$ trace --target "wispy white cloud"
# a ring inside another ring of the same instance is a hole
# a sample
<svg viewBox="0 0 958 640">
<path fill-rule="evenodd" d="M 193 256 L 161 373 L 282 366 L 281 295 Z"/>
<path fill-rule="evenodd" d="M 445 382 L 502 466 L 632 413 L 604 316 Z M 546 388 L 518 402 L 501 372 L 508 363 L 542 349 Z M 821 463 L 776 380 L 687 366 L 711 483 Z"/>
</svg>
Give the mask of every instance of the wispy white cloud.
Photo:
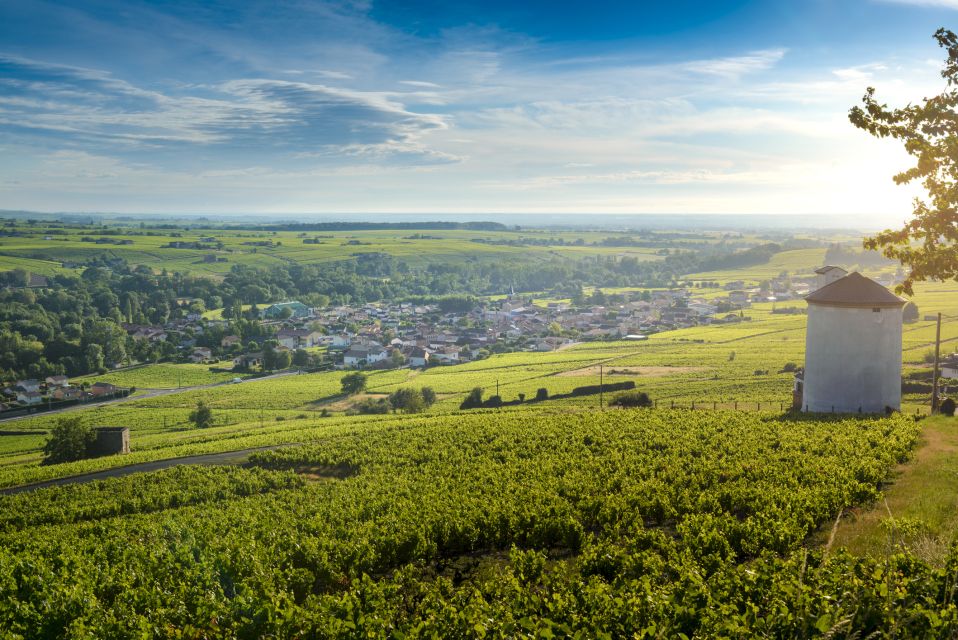
<svg viewBox="0 0 958 640">
<path fill-rule="evenodd" d="M 421 138 L 427 132 L 448 127 L 444 115 L 412 112 L 399 99 L 403 94 L 342 89 L 321 84 L 264 79 L 233 80 L 206 87 L 202 93 L 172 95 L 144 89 L 103 72 L 6 56 L 0 58 L 0 87 L 7 87 L 6 95 L 0 96 L 0 125 L 13 135 L 43 134 L 50 140 L 71 137 L 102 149 L 111 143 L 156 145 L 187 144 L 255 148 L 261 153 L 271 150 L 323 149 L 328 156 L 340 147 L 344 154 L 355 155 L 357 146 L 369 150 L 378 149 L 377 158 L 401 152 L 405 161 L 413 161 L 417 153 L 430 162 L 444 155 L 426 148 Z"/>
<path fill-rule="evenodd" d="M 745 75 L 770 69 L 776 65 L 786 55 L 786 49 L 782 48 L 771 49 L 756 51 L 745 55 L 724 57 L 694 61 L 677 65 L 681 69 L 703 74 L 713 75 L 729 79 L 739 78 Z"/>
<path fill-rule="evenodd" d="M 943 8 L 958 9 L 958 0 L 880 0 L 881 2 L 899 4 Z"/>
<path fill-rule="evenodd" d="M 423 81 L 415 80 L 400 80 L 398 84 L 403 84 L 409 86 L 427 88 L 440 88 L 440 85 L 432 82 Z"/>
</svg>

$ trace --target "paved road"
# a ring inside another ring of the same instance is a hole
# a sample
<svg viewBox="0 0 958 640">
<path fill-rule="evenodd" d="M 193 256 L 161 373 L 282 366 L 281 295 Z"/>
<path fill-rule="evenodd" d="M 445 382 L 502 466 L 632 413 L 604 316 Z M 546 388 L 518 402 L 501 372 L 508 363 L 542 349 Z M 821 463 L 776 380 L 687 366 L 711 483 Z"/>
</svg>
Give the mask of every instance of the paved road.
<svg viewBox="0 0 958 640">
<path fill-rule="evenodd" d="M 220 382 L 211 384 L 169 389 L 141 389 L 146 393 L 98 402 L 88 402 L 50 411 L 31 413 L 0 419 L 0 424 L 46 415 L 54 415 L 67 412 L 87 410 L 92 408 L 110 406 L 117 404 L 174 394 L 216 387 L 231 384 L 231 382 Z M 248 384 L 271 379 L 293 375 L 298 375 L 300 371 L 285 371 L 261 377 L 245 379 L 242 384 Z"/>
<path fill-rule="evenodd" d="M 210 454 L 187 456 L 134 464 L 102 471 L 61 478 L 20 486 L 0 489 L 0 495 L 10 495 L 28 492 L 48 487 L 88 483 L 93 481 L 130 475 L 137 473 L 151 472 L 182 465 L 234 465 L 244 463 L 252 453 L 299 445 L 295 443 L 260 447 Z"/>
</svg>

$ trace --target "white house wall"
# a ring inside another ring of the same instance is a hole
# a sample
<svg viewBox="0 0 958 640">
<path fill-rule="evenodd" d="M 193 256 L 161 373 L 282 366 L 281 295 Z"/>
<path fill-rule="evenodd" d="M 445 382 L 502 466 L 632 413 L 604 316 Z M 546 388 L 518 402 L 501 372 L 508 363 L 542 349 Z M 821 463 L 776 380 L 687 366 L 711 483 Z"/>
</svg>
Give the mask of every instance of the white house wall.
<svg viewBox="0 0 958 640">
<path fill-rule="evenodd" d="M 880 413 L 887 407 L 901 409 L 902 308 L 881 308 L 879 312 L 869 308 L 850 308 L 809 304 L 808 310 L 803 408 L 809 412 Z"/>
</svg>

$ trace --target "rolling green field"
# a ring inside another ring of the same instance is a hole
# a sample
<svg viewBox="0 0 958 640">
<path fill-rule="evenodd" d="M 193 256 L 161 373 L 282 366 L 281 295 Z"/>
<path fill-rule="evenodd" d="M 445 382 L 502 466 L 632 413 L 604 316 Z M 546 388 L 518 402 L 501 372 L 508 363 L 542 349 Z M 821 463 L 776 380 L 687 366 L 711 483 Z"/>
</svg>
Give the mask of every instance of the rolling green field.
<svg viewBox="0 0 958 640">
<path fill-rule="evenodd" d="M 47 240 L 42 228 L 24 237 L 0 237 L 0 270 L 19 268 L 36 273 L 48 275 L 61 270 L 60 262 L 83 262 L 92 258 L 122 258 L 132 265 L 145 265 L 157 271 L 162 270 L 221 277 L 235 264 L 264 267 L 274 265 L 311 264 L 342 260 L 364 253 L 383 253 L 403 259 L 413 266 L 434 263 L 455 264 L 465 260 L 491 261 L 520 257 L 524 259 L 557 256 L 576 258 L 587 256 L 636 257 L 642 260 L 660 260 L 658 245 L 614 247 L 591 244 L 609 237 L 627 237 L 622 233 L 589 231 L 571 232 L 532 230 L 516 232 L 449 230 L 424 231 L 404 230 L 395 231 L 370 230 L 323 232 L 274 232 L 192 228 L 185 231 L 150 231 L 160 235 L 144 235 L 135 228 L 121 229 L 119 234 L 111 233 L 110 239 L 132 241 L 129 245 L 99 244 L 82 241 L 83 235 L 73 229 Z M 195 242 L 206 237 L 213 237 L 224 245 L 218 250 L 184 249 L 164 247 L 171 242 Z M 520 241 L 524 238 L 562 240 L 569 243 L 581 240 L 586 244 L 579 246 L 568 244 L 531 244 L 520 246 L 475 241 Z M 689 241 L 706 244 L 718 241 L 719 234 L 689 234 Z M 225 258 L 225 262 L 204 263 L 204 256 L 211 254 Z M 320 244 L 306 244 L 304 239 L 319 238 Z M 270 242 L 275 246 L 250 246 L 257 242 Z M 669 242 L 677 246 L 683 246 L 680 238 Z"/>
</svg>

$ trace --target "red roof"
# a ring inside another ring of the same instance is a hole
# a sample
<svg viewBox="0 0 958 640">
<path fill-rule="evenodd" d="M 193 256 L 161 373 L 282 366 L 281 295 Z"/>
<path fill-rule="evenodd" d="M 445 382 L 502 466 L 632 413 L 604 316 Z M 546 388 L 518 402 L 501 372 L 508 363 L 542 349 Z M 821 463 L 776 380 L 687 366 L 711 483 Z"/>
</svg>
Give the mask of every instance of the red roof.
<svg viewBox="0 0 958 640">
<path fill-rule="evenodd" d="M 853 272 L 821 288 L 805 297 L 806 302 L 818 305 L 848 307 L 902 307 L 906 302 L 881 285 L 857 272 Z"/>
</svg>

